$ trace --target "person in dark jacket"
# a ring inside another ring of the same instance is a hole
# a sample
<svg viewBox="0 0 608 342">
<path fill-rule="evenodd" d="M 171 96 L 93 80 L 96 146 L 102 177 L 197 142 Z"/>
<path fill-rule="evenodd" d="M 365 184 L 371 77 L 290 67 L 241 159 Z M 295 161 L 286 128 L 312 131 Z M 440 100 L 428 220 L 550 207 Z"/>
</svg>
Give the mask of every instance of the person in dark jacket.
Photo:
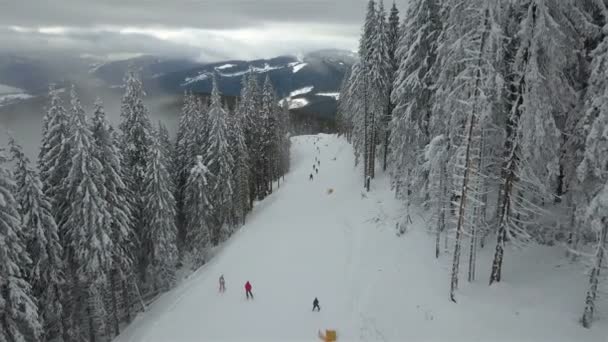
<svg viewBox="0 0 608 342">
<path fill-rule="evenodd" d="M 312 181 L 313 179 L 313 174 L 311 173 L 309 177 L 309 180 Z"/>
<path fill-rule="evenodd" d="M 225 292 L 225 280 L 223 274 L 222 274 L 219 279 L 219 292 Z"/>
<path fill-rule="evenodd" d="M 312 311 L 315 311 L 316 308 L 318 312 L 319 312 L 321 308 L 320 309 L 319 300 L 315 297 L 314 301 L 313 302 L 313 307 Z"/>
<path fill-rule="evenodd" d="M 247 299 L 252 299 L 254 298 L 252 292 L 252 286 L 248 280 L 245 285 L 246 295 Z"/>
</svg>

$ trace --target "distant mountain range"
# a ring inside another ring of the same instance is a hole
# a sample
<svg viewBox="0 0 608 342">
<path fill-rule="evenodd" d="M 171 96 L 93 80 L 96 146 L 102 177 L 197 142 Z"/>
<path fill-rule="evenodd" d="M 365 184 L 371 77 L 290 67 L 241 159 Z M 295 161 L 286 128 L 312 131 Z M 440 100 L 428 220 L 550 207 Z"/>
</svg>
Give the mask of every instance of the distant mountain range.
<svg viewBox="0 0 608 342">
<path fill-rule="evenodd" d="M 15 106 L 22 102 L 40 101 L 40 97 L 46 95 L 49 83 L 55 83 L 60 87 L 66 87 L 72 83 L 76 84 L 83 97 L 93 98 L 100 94 L 113 94 L 118 100 L 122 92 L 123 77 L 129 68 L 134 68 L 140 72 L 149 97 L 162 96 L 174 96 L 177 103 L 184 91 L 189 90 L 199 93 L 209 93 L 211 89 L 211 75 L 215 72 L 218 76 L 220 91 L 227 96 L 236 96 L 240 94 L 242 76 L 251 71 L 258 75 L 261 83 L 268 74 L 275 87 L 277 94 L 282 101 L 290 97 L 290 107 L 297 114 L 331 120 L 335 114 L 339 88 L 345 74 L 356 60 L 356 55 L 350 51 L 336 50 L 321 50 L 297 56 L 281 56 L 274 58 L 249 61 L 233 60 L 210 63 L 204 63 L 183 59 L 174 59 L 151 56 L 144 56 L 120 61 L 102 62 L 88 58 L 57 56 L 28 56 L 0 55 L 0 97 L 3 97 L 1 85 L 5 88 L 4 100 L 0 102 L 0 107 L 8 105 Z M 12 89 L 9 94 L 5 89 Z"/>
<path fill-rule="evenodd" d="M 182 60 L 167 60 L 147 56 L 131 60 L 109 63 L 94 67 L 91 72 L 111 87 L 119 87 L 126 71 L 131 66 L 138 68 L 144 80 L 144 84 L 150 95 L 156 92 L 180 94 L 187 90 L 208 94 L 211 90 L 211 77 L 214 72 L 218 77 L 220 91 L 227 96 L 236 96 L 240 94 L 242 76 L 251 71 L 260 76 L 260 82 L 269 74 L 279 98 L 285 98 L 291 94 L 294 100 L 290 107 L 295 109 L 309 107 L 315 110 L 315 114 L 326 116 L 334 114 L 338 90 L 345 74 L 356 60 L 353 53 L 340 50 L 321 50 L 301 56 L 282 56 L 270 59 L 248 61 L 234 60 L 206 64 Z"/>
</svg>

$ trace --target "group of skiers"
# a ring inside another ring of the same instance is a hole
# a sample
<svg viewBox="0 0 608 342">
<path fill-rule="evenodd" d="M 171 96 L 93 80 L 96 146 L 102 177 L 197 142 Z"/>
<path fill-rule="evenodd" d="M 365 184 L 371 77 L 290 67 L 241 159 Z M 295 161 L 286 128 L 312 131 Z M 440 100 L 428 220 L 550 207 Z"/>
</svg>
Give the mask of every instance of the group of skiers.
<svg viewBox="0 0 608 342">
<path fill-rule="evenodd" d="M 320 161 L 318 157 L 316 155 L 315 157 L 315 161 L 313 164 L 313 169 L 314 173 L 318 174 L 319 173 Z M 308 179 L 311 181 L 313 180 L 313 174 L 312 171 Z M 320 155 L 320 151 L 319 147 L 316 147 L 317 149 L 317 151 Z M 315 141 L 315 146 L 316 146 L 316 142 Z"/>
<path fill-rule="evenodd" d="M 251 283 L 248 281 L 244 285 L 246 297 L 247 300 L 252 299 L 253 301 L 254 297 L 252 291 L 252 287 Z M 224 293 L 226 291 L 224 274 L 223 276 L 223 273 L 219 278 L 219 291 L 220 293 Z M 315 297 L 313 301 L 313 307 L 312 311 L 318 310 L 316 311 L 318 312 L 321 310 L 318 298 Z"/>
</svg>

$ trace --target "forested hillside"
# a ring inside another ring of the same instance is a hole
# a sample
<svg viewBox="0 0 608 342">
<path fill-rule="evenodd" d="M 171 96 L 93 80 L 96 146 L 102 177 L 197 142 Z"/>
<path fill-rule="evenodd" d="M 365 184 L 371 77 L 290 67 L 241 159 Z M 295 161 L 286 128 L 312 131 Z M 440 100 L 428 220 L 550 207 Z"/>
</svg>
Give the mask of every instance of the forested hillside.
<svg viewBox="0 0 608 342">
<path fill-rule="evenodd" d="M 401 24 L 395 6 L 388 16 L 383 3 L 370 0 L 359 46 L 359 60 L 342 86 L 339 119 L 340 129 L 354 145 L 357 162 L 363 165 L 362 184 L 368 189 L 380 170 L 389 174 L 396 194 L 407 206 L 421 206 L 433 214 L 427 229 L 436 235 L 435 254 L 450 253 L 452 261 L 449 298 L 456 303 L 462 274 L 469 283 L 481 278 L 493 286 L 511 275 L 503 273 L 503 264 L 512 256 L 505 252 L 506 246 L 561 245 L 574 262 L 589 263 L 588 292 L 563 294 L 581 297 L 581 323 L 590 328 L 599 308 L 597 299 L 606 285 L 606 250 L 608 227 L 608 121 L 606 61 L 608 57 L 607 4 L 602 0 L 412 0 Z M 478 273 L 476 265 L 477 250 L 487 245 L 495 250 L 492 265 L 478 265 L 490 273 Z"/>
</svg>

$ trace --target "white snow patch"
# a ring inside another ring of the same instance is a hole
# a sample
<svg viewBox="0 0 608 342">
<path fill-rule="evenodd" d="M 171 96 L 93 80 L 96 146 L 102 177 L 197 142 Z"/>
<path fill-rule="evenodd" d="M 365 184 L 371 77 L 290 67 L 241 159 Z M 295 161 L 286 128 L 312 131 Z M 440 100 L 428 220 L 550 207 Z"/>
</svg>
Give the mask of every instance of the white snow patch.
<svg viewBox="0 0 608 342">
<path fill-rule="evenodd" d="M 0 94 L 10 94 L 25 93 L 25 91 L 19 88 L 18 88 L 3 84 L 0 84 Z"/>
<path fill-rule="evenodd" d="M 339 92 L 329 92 L 325 93 L 316 93 L 316 95 L 320 96 L 331 97 L 336 98 L 334 99 L 339 100 L 340 94 Z"/>
<path fill-rule="evenodd" d="M 0 106 L 2 106 L 6 105 L 31 98 L 35 97 L 33 96 L 25 93 L 22 93 L 18 94 L 4 94 L 0 95 Z"/>
<path fill-rule="evenodd" d="M 290 93 L 290 97 L 294 97 L 300 95 L 306 94 L 311 92 L 314 88 L 314 86 L 309 86 L 307 87 L 301 88 L 293 91 Z"/>
<path fill-rule="evenodd" d="M 292 70 L 294 74 L 298 72 L 308 65 L 308 63 L 299 63 L 291 67 L 294 69 Z"/>
<path fill-rule="evenodd" d="M 302 98 L 297 98 L 299 99 L 291 99 L 289 103 L 289 109 L 297 109 L 302 108 L 308 105 L 309 103 L 310 102 L 306 99 Z"/>
<path fill-rule="evenodd" d="M 468 283 L 463 268 L 458 294 L 458 305 L 448 299 L 450 253 L 443 253 L 438 260 L 434 256 L 434 238 L 427 233 L 426 214 L 412 210 L 412 222 L 403 236 L 395 237 L 395 224 L 403 220 L 404 209 L 391 190 L 390 180 L 380 173 L 373 182 L 371 193 L 362 190 L 360 168 L 354 168 L 353 148 L 343 139 L 332 135 L 296 136 L 292 141 L 292 168 L 279 189 L 262 202 L 257 203 L 246 224 L 228 240 L 214 258 L 174 289 L 162 296 L 124 330 L 114 342 L 207 341 L 318 341 L 317 331 L 327 329 L 337 329 L 338 341 L 605 341 L 608 334 L 608 320 L 604 314 L 594 324 L 592 329 L 583 329 L 579 322 L 587 283 L 583 267 L 566 258 L 562 249 L 536 246 L 522 251 L 507 249 L 508 261 L 504 265 L 504 281 L 489 287 L 485 279 L 493 257 L 492 245 L 480 250 L 477 258 L 479 275 L 477 282 Z M 245 281 L 251 282 L 255 299 L 247 302 L 243 288 Z M 227 292 L 218 294 L 218 278 L 222 273 L 225 277 Z M 320 160 L 319 173 L 309 180 L 315 158 Z M 312 312 L 312 301 L 316 297 L 320 300 L 321 312 Z"/>
<path fill-rule="evenodd" d="M 214 69 L 221 70 L 228 69 L 234 67 L 238 65 L 232 64 L 226 64 L 219 66 Z"/>
<path fill-rule="evenodd" d="M 31 98 L 35 97 L 27 93 L 22 89 L 14 87 L 8 85 L 0 84 L 0 106 L 6 105 Z"/>
<path fill-rule="evenodd" d="M 255 73 L 260 73 L 260 74 L 275 70 L 283 69 L 287 66 L 284 65 L 280 66 L 271 66 L 267 63 L 262 67 L 252 67 L 251 71 Z M 208 79 L 212 75 L 209 73 L 203 73 L 195 77 L 186 78 L 184 83 L 181 84 L 181 86 L 185 86 L 194 83 Z M 250 69 L 239 71 L 231 73 L 226 73 L 218 72 L 219 76 L 224 77 L 237 77 L 242 76 L 248 73 Z M 223 68 L 218 70 L 224 70 Z"/>
<path fill-rule="evenodd" d="M 198 76 L 186 78 L 185 81 L 182 85 L 183 86 L 193 83 L 194 83 L 208 79 L 209 77 L 207 74 L 203 73 L 199 75 Z"/>
</svg>

